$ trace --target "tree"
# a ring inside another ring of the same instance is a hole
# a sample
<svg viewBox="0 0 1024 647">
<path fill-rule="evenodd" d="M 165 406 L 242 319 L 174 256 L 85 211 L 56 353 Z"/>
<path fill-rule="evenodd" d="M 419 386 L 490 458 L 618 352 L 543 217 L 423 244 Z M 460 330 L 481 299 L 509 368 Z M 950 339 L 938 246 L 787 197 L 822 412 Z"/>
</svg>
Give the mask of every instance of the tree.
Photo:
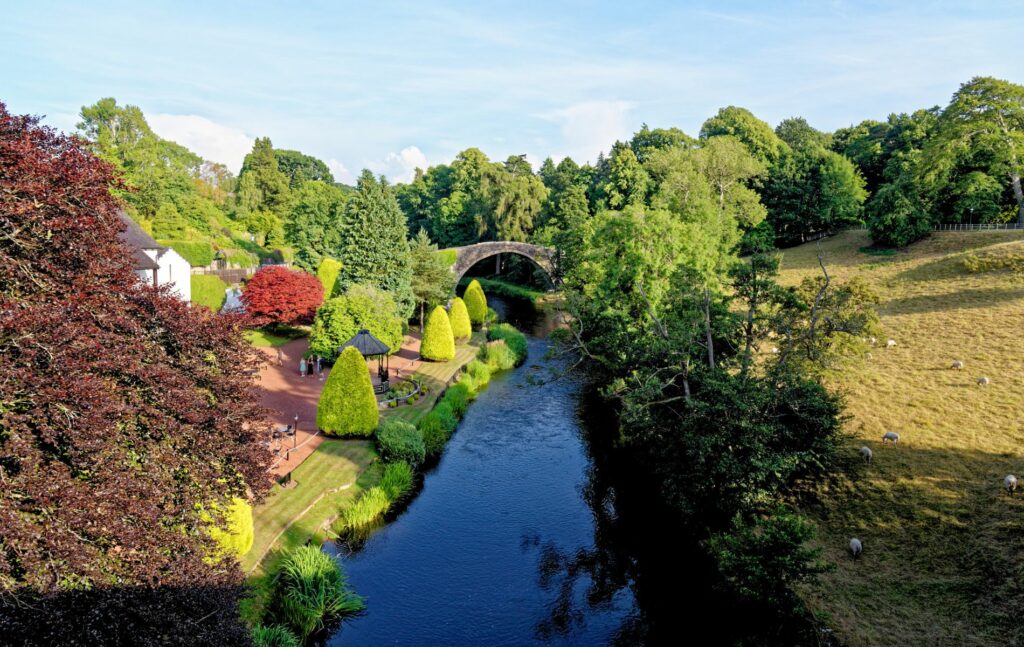
<svg viewBox="0 0 1024 647">
<path fill-rule="evenodd" d="M 454 358 L 455 352 L 454 336 L 447 312 L 440 304 L 434 308 L 427 320 L 421 341 L 420 354 L 424 359 L 431 361 L 448 361 Z"/>
<path fill-rule="evenodd" d="M 645 203 L 650 181 L 646 171 L 637 158 L 635 154 L 627 145 L 617 142 L 612 149 L 605 178 L 599 186 L 599 192 L 608 208 L 619 209 L 629 205 L 641 205 Z"/>
<path fill-rule="evenodd" d="M 357 348 L 348 347 L 341 353 L 330 372 L 319 399 L 317 410 L 317 427 L 328 435 L 339 436 L 357 436 L 368 437 L 372 435 L 378 424 L 378 408 L 366 361 Z"/>
<path fill-rule="evenodd" d="M 480 233 L 495 240 L 526 241 L 533 230 L 535 220 L 539 218 L 541 210 L 548 195 L 548 191 L 541 180 L 530 172 L 513 174 L 507 173 L 498 176 L 496 184 L 496 201 L 487 223 L 486 232 Z M 521 160 L 529 169 L 529 165 L 525 160 Z"/>
<path fill-rule="evenodd" d="M 0 354 L 4 359 L 4 378 L 0 382 L 0 469 L 5 483 L 0 491 L 0 519 L 4 548 L 0 561 L 0 631 L 5 641 L 20 644 L 69 644 L 83 639 L 105 644 L 179 642 L 181 627 L 188 627 L 190 642 L 213 644 L 249 644 L 248 630 L 238 620 L 237 605 L 242 595 L 241 574 L 233 558 L 219 557 L 203 509 L 221 526 L 229 502 L 250 492 L 258 498 L 267 491 L 270 455 L 259 443 L 265 417 L 248 374 L 261 360 L 243 338 L 239 318 L 212 314 L 140 282 L 132 267 L 132 251 L 120 241 L 119 204 L 109 190 L 124 188 L 107 164 L 90 154 L 82 141 L 38 125 L 35 118 L 13 116 L 0 104 L 0 301 Z"/>
<path fill-rule="evenodd" d="M 424 312 L 426 307 L 436 305 L 446 300 L 454 288 L 454 277 L 446 261 L 438 252 L 437 246 L 431 243 L 425 230 L 421 228 L 410 244 L 411 288 L 419 308 L 420 318 L 420 331 L 424 329 Z"/>
<path fill-rule="evenodd" d="M 332 258 L 323 258 L 320 262 L 317 268 L 317 277 L 320 281 L 323 287 L 325 300 L 334 297 L 338 278 L 342 267 L 340 263 Z"/>
<path fill-rule="evenodd" d="M 465 340 L 472 336 L 472 326 L 468 311 L 465 302 L 460 297 L 455 297 L 452 301 L 449 314 L 452 331 L 456 340 Z"/>
<path fill-rule="evenodd" d="M 374 285 L 392 294 L 403 318 L 411 316 L 414 306 L 414 298 L 411 286 L 412 271 L 405 218 L 391 189 L 384 178 L 376 179 L 370 171 L 364 170 L 357 183 L 357 192 L 349 199 L 339 224 L 341 243 L 338 257 L 343 266 L 338 279 L 339 289 L 345 289 L 356 283 Z"/>
<path fill-rule="evenodd" d="M 341 190 L 333 185 L 318 181 L 309 181 L 300 185 L 295 192 L 288 219 L 284 226 L 284 233 L 287 241 L 296 251 L 294 264 L 302 269 L 312 272 L 316 269 L 323 257 L 338 255 L 341 245 L 339 222 L 343 216 L 345 197 Z"/>
<path fill-rule="evenodd" d="M 312 156 L 291 150 L 273 149 L 278 168 L 289 180 L 289 186 L 294 190 L 306 182 L 313 181 L 322 182 L 329 185 L 334 185 L 335 180 L 327 165 L 321 160 Z"/>
<path fill-rule="evenodd" d="M 780 139 L 791 148 L 796 150 L 819 147 L 830 148 L 831 135 L 817 130 L 810 126 L 804 118 L 799 117 L 782 120 L 776 128 L 775 132 Z"/>
<path fill-rule="evenodd" d="M 474 279 L 470 282 L 465 291 L 463 297 L 471 322 L 475 325 L 481 325 L 486 321 L 488 308 L 486 296 L 478 281 Z"/>
<path fill-rule="evenodd" d="M 1024 191 L 1021 184 L 1021 177 L 1024 172 L 1024 86 L 989 77 L 976 77 L 961 86 L 939 118 L 935 142 L 929 154 L 930 166 L 935 167 L 943 156 L 947 156 L 961 146 L 984 150 L 990 157 L 991 168 L 1010 186 L 1015 202 L 1018 225 L 1024 226 Z"/>
<path fill-rule="evenodd" d="M 391 295 L 371 285 L 353 285 L 343 295 L 329 299 L 317 310 L 309 336 L 309 351 L 326 358 L 333 358 L 343 344 L 353 337 L 362 329 L 366 329 L 390 348 L 392 353 L 398 351 L 403 341 L 402 318 Z"/>
<path fill-rule="evenodd" d="M 704 122 L 700 132 L 700 140 L 721 136 L 733 136 L 745 145 L 751 155 L 764 164 L 770 165 L 776 161 L 786 145 L 767 123 L 757 118 L 747 109 L 734 106 L 720 108 L 716 115 Z"/>
<path fill-rule="evenodd" d="M 275 325 L 292 325 L 310 322 L 323 300 L 324 292 L 323 286 L 316 277 L 303 271 L 291 270 L 282 266 L 266 266 L 257 271 L 249 280 L 240 296 L 246 312 L 256 326 Z"/>
<path fill-rule="evenodd" d="M 180 239 L 185 236 L 186 224 L 173 203 L 169 202 L 160 205 L 153 219 L 153 232 L 154 237 L 162 239 Z"/>
<path fill-rule="evenodd" d="M 635 133 L 629 143 L 631 149 L 641 163 L 645 162 L 649 155 L 654 151 L 675 148 L 687 148 L 695 145 L 696 141 L 678 128 L 672 128 L 664 129 L 660 128 L 650 129 L 645 122 L 639 131 Z"/>
<path fill-rule="evenodd" d="M 289 185 L 289 179 L 279 168 L 277 158 L 270 139 L 266 137 L 255 139 L 252 151 L 246 155 L 239 176 L 240 181 L 248 175 L 253 177 L 254 185 L 259 197 L 259 208 L 273 213 L 280 218 L 284 217 L 287 213 L 291 197 Z"/>
</svg>

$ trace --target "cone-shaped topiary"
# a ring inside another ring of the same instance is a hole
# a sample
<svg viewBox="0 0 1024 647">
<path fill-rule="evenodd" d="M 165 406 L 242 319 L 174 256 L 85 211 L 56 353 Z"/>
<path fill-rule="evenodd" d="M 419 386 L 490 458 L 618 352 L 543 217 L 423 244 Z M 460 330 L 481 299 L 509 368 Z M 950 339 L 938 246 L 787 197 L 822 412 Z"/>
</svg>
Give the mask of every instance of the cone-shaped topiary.
<svg viewBox="0 0 1024 647">
<path fill-rule="evenodd" d="M 447 361 L 453 359 L 455 354 L 455 348 L 454 337 L 448 315 L 443 306 L 436 306 L 427 319 L 421 343 L 420 354 L 425 359 L 435 361 Z"/>
<path fill-rule="evenodd" d="M 348 436 L 371 436 L 378 425 L 378 408 L 366 362 L 360 352 L 356 348 L 348 347 L 341 353 L 329 375 L 320 397 L 317 412 L 317 424 L 320 429 L 329 435 Z"/>
<path fill-rule="evenodd" d="M 478 281 L 474 279 L 469 284 L 463 296 L 470 319 L 473 325 L 481 325 L 486 321 L 488 308 L 485 294 Z"/>
<path fill-rule="evenodd" d="M 460 297 L 455 297 L 452 302 L 449 314 L 450 321 L 453 334 L 456 340 L 468 339 L 472 333 L 472 326 L 465 302 Z"/>
</svg>

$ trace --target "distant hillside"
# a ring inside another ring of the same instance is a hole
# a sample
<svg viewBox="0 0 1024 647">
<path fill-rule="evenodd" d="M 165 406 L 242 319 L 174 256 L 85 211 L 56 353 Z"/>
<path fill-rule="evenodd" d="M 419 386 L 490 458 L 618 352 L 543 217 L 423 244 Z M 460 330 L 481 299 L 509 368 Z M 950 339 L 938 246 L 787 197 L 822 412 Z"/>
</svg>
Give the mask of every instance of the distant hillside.
<svg viewBox="0 0 1024 647">
<path fill-rule="evenodd" d="M 824 577 L 824 585 L 804 592 L 811 607 L 837 628 L 843 641 L 852 645 L 1007 645 L 1024 643 L 1024 497 L 1009 498 L 1001 489 L 1004 474 L 1024 475 L 1024 232 L 940 232 L 892 256 L 872 256 L 859 250 L 870 244 L 867 232 L 847 232 L 820 242 L 830 271 L 836 278 L 863 277 L 882 295 L 880 314 L 886 337 L 896 341 L 896 348 L 886 349 L 882 338 L 870 357 L 844 374 L 838 384 L 847 398 L 850 470 L 836 485 L 825 490 L 825 507 L 808 510 L 819 524 L 819 543 L 838 570 Z M 782 280 L 789 285 L 818 272 L 815 243 L 784 251 Z M 851 536 L 864 540 L 864 557 L 854 562 L 845 551 Z M 855 455 L 861 444 L 873 448 L 875 461 L 867 467 Z M 892 430 L 901 434 L 899 447 L 880 445 L 883 432 Z M 949 369 L 955 359 L 966 363 L 963 372 Z M 976 382 L 982 375 L 991 378 L 991 386 L 981 387 Z"/>
</svg>

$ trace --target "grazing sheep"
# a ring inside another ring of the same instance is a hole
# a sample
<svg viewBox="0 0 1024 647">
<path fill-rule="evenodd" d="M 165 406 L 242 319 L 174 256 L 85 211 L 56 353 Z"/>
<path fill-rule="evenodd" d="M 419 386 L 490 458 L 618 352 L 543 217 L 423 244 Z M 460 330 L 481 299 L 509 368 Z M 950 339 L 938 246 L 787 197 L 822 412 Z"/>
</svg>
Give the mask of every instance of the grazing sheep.
<svg viewBox="0 0 1024 647">
<path fill-rule="evenodd" d="M 877 341 L 877 339 L 873 336 L 868 338 L 868 343 L 873 346 L 876 345 Z"/>
<path fill-rule="evenodd" d="M 960 360 L 956 360 L 951 364 L 950 368 L 953 370 L 963 370 L 964 368 L 964 363 Z"/>
<path fill-rule="evenodd" d="M 778 347 L 774 347 L 774 345 L 771 349 L 771 353 L 774 354 L 778 354 L 779 352 L 779 351 Z"/>
<path fill-rule="evenodd" d="M 1004 486 L 1010 496 L 1014 496 L 1013 495 L 1017 487 L 1017 479 L 1013 474 L 1008 474 L 1004 479 Z"/>
<path fill-rule="evenodd" d="M 852 555 L 855 560 L 860 556 L 863 551 L 863 546 L 861 541 L 857 538 L 852 538 L 850 541 L 849 548 Z"/>
<path fill-rule="evenodd" d="M 873 357 L 872 353 L 869 352 L 865 354 L 865 359 L 872 359 Z"/>
<path fill-rule="evenodd" d="M 900 434 L 896 432 L 890 431 L 884 434 L 882 438 L 883 445 L 886 441 L 891 441 L 895 446 L 900 440 Z"/>
<path fill-rule="evenodd" d="M 866 446 L 862 446 L 859 451 L 860 455 L 864 458 L 865 462 L 869 464 L 871 463 L 873 457 L 873 453 L 871 449 Z"/>
<path fill-rule="evenodd" d="M 894 339 L 889 339 L 886 343 L 886 348 L 891 348 L 896 347 L 897 343 Z"/>
<path fill-rule="evenodd" d="M 986 376 L 981 376 L 977 381 L 978 385 L 982 386 L 986 386 L 990 384 L 990 379 Z"/>
</svg>

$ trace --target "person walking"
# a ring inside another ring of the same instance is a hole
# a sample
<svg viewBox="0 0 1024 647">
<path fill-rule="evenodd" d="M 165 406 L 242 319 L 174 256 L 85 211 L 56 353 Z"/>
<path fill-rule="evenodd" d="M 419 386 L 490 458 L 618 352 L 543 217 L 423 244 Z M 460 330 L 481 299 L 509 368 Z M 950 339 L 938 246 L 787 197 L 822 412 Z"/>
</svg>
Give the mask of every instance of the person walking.
<svg viewBox="0 0 1024 647">
<path fill-rule="evenodd" d="M 283 352 L 280 347 L 276 349 L 277 365 L 279 366 L 283 366 L 284 360 L 284 356 Z"/>
<path fill-rule="evenodd" d="M 306 359 L 304 357 L 300 359 L 299 368 L 299 373 L 302 377 L 306 377 L 307 367 Z"/>
</svg>

